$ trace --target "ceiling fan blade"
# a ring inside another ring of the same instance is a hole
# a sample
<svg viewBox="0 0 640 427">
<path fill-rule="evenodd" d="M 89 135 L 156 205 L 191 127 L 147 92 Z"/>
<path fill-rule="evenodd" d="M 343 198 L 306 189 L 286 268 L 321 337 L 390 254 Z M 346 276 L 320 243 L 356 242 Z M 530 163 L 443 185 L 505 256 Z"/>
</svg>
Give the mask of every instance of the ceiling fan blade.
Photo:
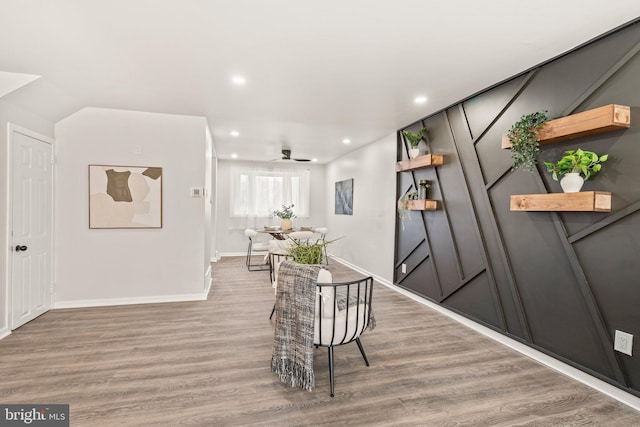
<svg viewBox="0 0 640 427">
<path fill-rule="evenodd" d="M 293 160 L 299 162 L 308 162 L 311 160 L 309 159 L 295 158 L 291 160 Z"/>
</svg>

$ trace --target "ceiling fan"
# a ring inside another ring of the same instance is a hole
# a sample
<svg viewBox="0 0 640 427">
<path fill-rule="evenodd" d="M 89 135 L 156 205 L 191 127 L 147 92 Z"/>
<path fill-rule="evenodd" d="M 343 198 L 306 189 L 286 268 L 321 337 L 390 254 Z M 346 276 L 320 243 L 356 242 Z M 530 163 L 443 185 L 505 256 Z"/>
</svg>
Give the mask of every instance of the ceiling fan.
<svg viewBox="0 0 640 427">
<path fill-rule="evenodd" d="M 292 161 L 290 160 L 301 162 L 309 162 L 310 160 L 311 159 L 299 158 L 291 158 L 291 150 L 289 149 L 282 149 L 281 152 L 281 158 L 277 159 L 273 159 L 272 161 Z"/>
</svg>

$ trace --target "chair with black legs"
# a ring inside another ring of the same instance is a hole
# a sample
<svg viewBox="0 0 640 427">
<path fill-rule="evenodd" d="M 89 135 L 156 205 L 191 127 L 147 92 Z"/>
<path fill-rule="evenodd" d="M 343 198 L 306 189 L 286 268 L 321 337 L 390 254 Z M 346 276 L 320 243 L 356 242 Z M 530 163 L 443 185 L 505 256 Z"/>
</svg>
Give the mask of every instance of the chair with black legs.
<svg viewBox="0 0 640 427">
<path fill-rule="evenodd" d="M 243 232 L 248 239 L 248 246 L 246 258 L 246 265 L 249 271 L 260 271 L 269 269 L 268 260 L 268 255 L 269 247 L 268 243 L 259 242 L 255 241 L 258 236 L 258 232 L 253 229 L 247 229 Z M 253 263 L 252 256 L 254 255 L 262 255 L 263 262 L 258 264 Z"/>
<path fill-rule="evenodd" d="M 334 348 L 355 341 L 366 365 L 369 363 L 360 339 L 361 335 L 368 329 L 373 329 L 376 323 L 372 311 L 373 278 L 369 277 L 342 283 L 332 283 L 331 273 L 324 268 L 316 265 L 301 264 L 288 260 L 279 263 L 276 296 L 275 318 L 271 370 L 278 375 L 280 381 L 294 387 L 298 387 L 311 391 L 315 387 L 314 362 L 314 347 L 328 347 L 328 353 L 330 388 L 330 396 L 334 397 Z"/>
<path fill-rule="evenodd" d="M 359 280 L 341 283 L 331 283 L 332 278 L 330 272 L 325 269 L 321 269 L 318 275 L 314 338 L 314 345 L 323 347 L 327 347 L 330 379 L 330 396 L 334 397 L 334 347 L 346 344 L 355 341 L 366 365 L 370 365 L 361 342 L 360 337 L 367 328 L 371 329 L 376 325 L 372 312 L 372 300 L 373 278 L 369 277 Z"/>
</svg>

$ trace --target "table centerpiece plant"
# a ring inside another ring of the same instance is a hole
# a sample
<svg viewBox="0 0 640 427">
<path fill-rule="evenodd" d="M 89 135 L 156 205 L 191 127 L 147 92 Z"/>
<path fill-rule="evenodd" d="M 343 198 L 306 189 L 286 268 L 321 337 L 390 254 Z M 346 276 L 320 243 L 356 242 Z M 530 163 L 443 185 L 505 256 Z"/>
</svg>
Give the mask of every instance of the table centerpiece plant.
<svg viewBox="0 0 640 427">
<path fill-rule="evenodd" d="M 283 204 L 282 209 L 278 210 L 274 210 L 273 216 L 281 219 L 281 230 L 288 230 L 292 229 L 292 224 L 291 219 L 295 218 L 296 216 L 293 211 L 294 204 L 288 205 L 288 206 Z"/>
</svg>

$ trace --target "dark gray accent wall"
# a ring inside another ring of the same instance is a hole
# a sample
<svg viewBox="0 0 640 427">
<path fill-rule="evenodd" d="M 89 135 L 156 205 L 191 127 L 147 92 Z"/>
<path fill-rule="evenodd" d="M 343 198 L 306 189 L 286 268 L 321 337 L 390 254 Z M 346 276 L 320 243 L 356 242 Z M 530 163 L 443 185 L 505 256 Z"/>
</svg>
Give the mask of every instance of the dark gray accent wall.
<svg viewBox="0 0 640 427">
<path fill-rule="evenodd" d="M 413 213 L 396 227 L 395 283 L 640 397 L 640 53 L 640 25 L 632 24 L 559 58 L 528 71 L 406 128 L 416 132 L 422 125 L 428 129 L 427 144 L 430 152 L 445 155 L 445 165 L 397 174 L 397 198 L 423 178 L 431 183 L 429 198 L 439 200 L 439 210 Z M 565 150 L 580 148 L 610 155 L 601 172 L 586 182 L 583 191 L 596 190 L 612 192 L 611 213 L 547 212 L 510 212 L 509 195 L 563 191 L 542 166 L 533 174 L 521 170 L 511 171 L 510 151 L 501 149 L 501 136 L 524 114 L 546 109 L 552 119 L 609 104 L 631 105 L 631 128 L 541 147 L 540 162 L 557 160 Z M 612 350 L 614 331 L 618 329 L 636 335 L 633 357 Z M 398 131 L 398 161 L 407 158 L 407 145 Z M 404 263 L 408 273 L 401 273 Z"/>
</svg>

